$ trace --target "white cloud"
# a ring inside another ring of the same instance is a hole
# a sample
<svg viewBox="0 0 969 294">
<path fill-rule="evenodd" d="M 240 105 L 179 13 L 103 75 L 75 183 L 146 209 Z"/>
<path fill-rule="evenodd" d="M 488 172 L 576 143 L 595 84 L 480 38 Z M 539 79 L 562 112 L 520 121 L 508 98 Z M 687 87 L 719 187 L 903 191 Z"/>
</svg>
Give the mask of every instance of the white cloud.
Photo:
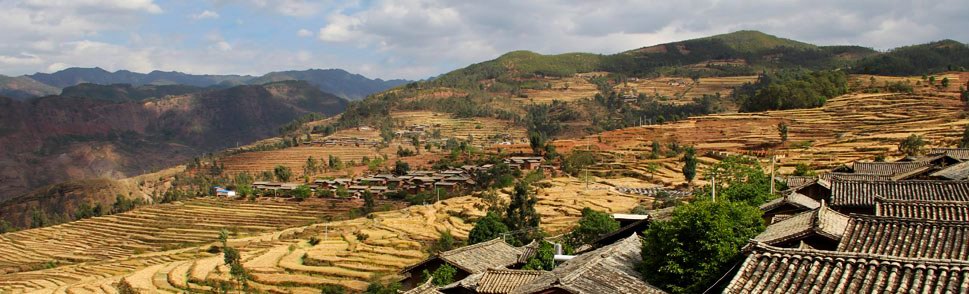
<svg viewBox="0 0 969 294">
<path fill-rule="evenodd" d="M 24 6 L 33 8 L 54 9 L 76 10 L 85 9 L 93 9 L 113 11 L 138 11 L 152 13 L 161 13 L 164 11 L 152 0 L 27 0 L 14 2 L 21 2 Z"/>
<path fill-rule="evenodd" d="M 221 51 L 228 51 L 232 50 L 232 45 L 225 41 L 220 41 L 215 44 L 216 48 Z"/>
<path fill-rule="evenodd" d="M 332 1 L 324 0 L 212 0 L 216 5 L 241 4 L 252 6 L 259 10 L 263 10 L 267 9 L 272 12 L 288 16 L 302 17 L 306 17 L 315 15 L 322 11 L 329 6 L 333 5 Z"/>
<path fill-rule="evenodd" d="M 212 19 L 216 19 L 220 17 L 220 15 L 216 12 L 208 10 L 205 10 L 199 13 L 190 15 L 191 18 L 195 20 Z"/>
<path fill-rule="evenodd" d="M 297 31 L 297 36 L 302 37 L 311 37 L 315 34 L 311 31 L 306 29 L 301 29 Z"/>
</svg>

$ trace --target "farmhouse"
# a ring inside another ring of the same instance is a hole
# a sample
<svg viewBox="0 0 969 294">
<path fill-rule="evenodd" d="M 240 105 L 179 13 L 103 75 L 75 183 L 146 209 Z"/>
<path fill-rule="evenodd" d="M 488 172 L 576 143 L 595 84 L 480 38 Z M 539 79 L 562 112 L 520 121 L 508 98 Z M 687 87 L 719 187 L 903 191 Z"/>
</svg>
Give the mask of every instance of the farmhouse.
<svg viewBox="0 0 969 294">
<path fill-rule="evenodd" d="M 414 287 L 424 282 L 422 274 L 425 269 L 432 272 L 442 265 L 447 264 L 454 267 L 459 271 L 454 280 L 460 280 L 471 275 L 482 273 L 488 269 L 503 268 L 514 265 L 523 249 L 506 244 L 500 237 L 493 240 L 471 245 L 440 253 L 420 263 L 404 269 L 401 273 L 404 277 L 402 284 L 407 288 Z"/>
<path fill-rule="evenodd" d="M 215 186 L 217 187 L 214 187 L 215 191 L 215 196 L 220 197 L 234 197 L 236 196 L 236 192 L 219 186 Z"/>
</svg>

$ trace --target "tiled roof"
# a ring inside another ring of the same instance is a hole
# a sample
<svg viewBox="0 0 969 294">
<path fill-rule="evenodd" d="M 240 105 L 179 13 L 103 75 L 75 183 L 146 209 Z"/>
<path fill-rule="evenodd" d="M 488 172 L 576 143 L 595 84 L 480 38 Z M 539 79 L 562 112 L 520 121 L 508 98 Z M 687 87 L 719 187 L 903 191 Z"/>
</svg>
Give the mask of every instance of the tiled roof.
<svg viewBox="0 0 969 294">
<path fill-rule="evenodd" d="M 798 207 L 810 210 L 820 207 L 820 203 L 816 200 L 802 194 L 794 192 L 791 192 L 782 197 L 777 198 L 770 201 L 764 204 L 759 207 L 762 211 L 768 211 L 774 209 L 783 205 L 788 204 Z"/>
<path fill-rule="evenodd" d="M 934 149 L 930 149 L 929 154 L 940 154 L 949 156 L 957 159 L 964 160 L 969 159 L 969 148 L 938 148 Z"/>
<path fill-rule="evenodd" d="M 832 172 L 828 173 L 822 174 L 821 173 L 820 178 L 826 181 L 830 182 L 833 180 L 851 180 L 874 181 L 878 180 L 885 181 L 892 180 L 892 176 L 888 175 L 867 174 L 861 173 Z"/>
<path fill-rule="evenodd" d="M 931 201 L 909 200 L 890 200 L 880 197 L 876 197 L 876 207 L 875 212 L 877 216 L 883 216 L 909 218 L 957 221 L 969 221 L 969 202 L 965 201 Z"/>
<path fill-rule="evenodd" d="M 442 294 L 432 282 L 432 279 L 428 279 L 426 282 L 414 288 L 400 293 L 404 294 Z"/>
<path fill-rule="evenodd" d="M 770 225 L 760 234 L 755 237 L 754 240 L 773 245 L 797 239 L 812 234 L 818 234 L 836 241 L 841 239 L 848 221 L 849 217 L 830 209 L 826 206 L 822 206 L 814 210 L 801 213 Z"/>
<path fill-rule="evenodd" d="M 969 181 L 846 181 L 840 180 L 832 182 L 831 193 L 831 205 L 847 207 L 873 207 L 875 196 L 880 196 L 892 200 L 915 200 L 938 201 L 969 201 Z"/>
<path fill-rule="evenodd" d="M 493 240 L 463 247 L 449 251 L 440 253 L 439 257 L 449 263 L 470 273 L 479 273 L 492 268 L 503 268 L 516 263 L 521 252 L 521 250 L 506 243 L 500 238 L 497 238 Z"/>
<path fill-rule="evenodd" d="M 645 282 L 636 268 L 637 264 L 641 262 L 642 258 L 640 254 L 642 246 L 641 240 L 637 235 L 633 235 L 613 244 L 601 248 L 578 256 L 560 265 L 552 271 L 550 275 L 541 275 L 531 282 L 516 289 L 510 293 L 534 293 L 553 288 L 561 288 L 573 293 L 607 294 L 614 293 L 665 293 L 664 291 Z"/>
<path fill-rule="evenodd" d="M 951 165 L 943 169 L 930 174 L 931 176 L 936 177 L 942 178 L 950 180 L 966 180 L 969 176 L 969 161 L 965 161 L 967 162 L 963 162 Z"/>
<path fill-rule="evenodd" d="M 890 176 L 898 174 L 906 173 L 926 167 L 932 166 L 932 163 L 927 161 L 917 161 L 915 162 L 854 162 L 852 168 L 855 173 L 865 174 L 884 175 Z"/>
<path fill-rule="evenodd" d="M 515 289 L 532 281 L 544 275 L 551 275 L 551 273 L 546 271 L 532 270 L 499 270 L 494 269 L 484 272 L 478 281 L 475 290 L 477 293 L 488 294 L 509 293 Z"/>
<path fill-rule="evenodd" d="M 916 258 L 947 259 L 969 260 L 969 223 L 965 222 L 939 221 L 931 220 L 853 215 L 848 225 L 841 242 L 838 247 L 838 251 L 853 252 Z"/>
<path fill-rule="evenodd" d="M 817 177 L 811 176 L 789 176 L 784 179 L 786 185 L 790 188 L 799 187 L 808 184 L 812 183 L 817 180 Z"/>
<path fill-rule="evenodd" d="M 969 262 L 948 260 L 920 259 L 856 253 L 824 251 L 805 249 L 790 249 L 774 247 L 755 242 L 749 255 L 723 293 L 964 293 L 969 287 Z"/>
</svg>

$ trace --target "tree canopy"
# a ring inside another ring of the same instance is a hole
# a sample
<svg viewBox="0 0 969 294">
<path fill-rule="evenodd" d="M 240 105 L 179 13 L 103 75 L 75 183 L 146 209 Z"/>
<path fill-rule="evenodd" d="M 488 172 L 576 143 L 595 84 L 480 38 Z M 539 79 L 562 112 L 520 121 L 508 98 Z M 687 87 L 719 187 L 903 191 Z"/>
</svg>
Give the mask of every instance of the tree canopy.
<svg viewBox="0 0 969 294">
<path fill-rule="evenodd" d="M 582 216 L 579 220 L 578 224 L 567 237 L 568 242 L 571 246 L 576 247 L 593 242 L 602 235 L 613 232 L 619 229 L 619 222 L 613 219 L 609 214 L 593 210 L 587 207 L 582 209 Z"/>
<path fill-rule="evenodd" d="M 645 233 L 642 254 L 643 262 L 641 270 L 650 283 L 674 293 L 700 293 L 713 284 L 730 269 L 731 264 L 742 261 L 741 247 L 764 229 L 761 211 L 755 207 L 740 203 L 725 201 L 701 201 L 676 207 L 670 220 L 654 222 Z"/>
<path fill-rule="evenodd" d="M 508 227 L 504 224 L 499 216 L 493 212 L 488 212 L 485 217 L 478 220 L 468 236 L 468 244 L 474 244 L 491 240 L 500 237 L 502 233 L 506 233 L 509 231 Z"/>
<path fill-rule="evenodd" d="M 828 99 L 848 93 L 847 75 L 840 71 L 820 71 L 814 72 L 799 70 L 783 70 L 775 73 L 763 73 L 755 83 L 747 83 L 735 89 L 734 94 L 740 105 L 740 112 L 756 112 L 768 110 L 776 110 L 821 107 Z"/>
</svg>

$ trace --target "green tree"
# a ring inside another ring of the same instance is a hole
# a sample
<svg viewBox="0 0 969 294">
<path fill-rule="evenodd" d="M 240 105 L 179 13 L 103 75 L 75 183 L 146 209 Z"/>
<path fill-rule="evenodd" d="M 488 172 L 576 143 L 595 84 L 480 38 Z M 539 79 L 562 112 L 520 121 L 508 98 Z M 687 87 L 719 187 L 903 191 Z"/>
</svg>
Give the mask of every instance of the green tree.
<svg viewBox="0 0 969 294">
<path fill-rule="evenodd" d="M 368 286 L 364 293 L 367 294 L 397 294 L 401 288 L 400 284 L 396 282 L 388 284 L 382 284 L 379 282 L 371 282 Z"/>
<path fill-rule="evenodd" d="M 578 224 L 567 237 L 568 243 L 573 247 L 577 247 L 582 245 L 591 243 L 601 236 L 619 230 L 619 222 L 615 220 L 608 214 L 596 211 L 587 207 L 582 209 L 582 216 L 579 220 Z"/>
<path fill-rule="evenodd" d="M 459 246 L 460 246 L 459 242 L 455 239 L 449 230 L 445 230 L 443 231 L 439 231 L 439 238 L 435 242 L 430 248 L 431 254 L 449 251 Z"/>
<path fill-rule="evenodd" d="M 809 165 L 805 163 L 797 163 L 795 167 L 795 170 L 792 175 L 797 176 L 813 176 L 817 174 L 812 170 L 811 169 Z"/>
<path fill-rule="evenodd" d="M 785 122 L 781 121 L 783 122 L 778 123 L 777 128 L 782 143 L 786 142 L 788 139 L 788 126 Z"/>
<path fill-rule="evenodd" d="M 506 212 L 506 216 L 504 221 L 510 232 L 517 232 L 516 239 L 517 243 L 525 243 L 533 237 L 540 224 L 540 216 L 535 209 L 538 200 L 531 190 L 530 186 L 525 182 L 518 182 L 515 186 L 513 193 Z"/>
<path fill-rule="evenodd" d="M 544 270 L 549 271 L 555 268 L 554 253 L 555 255 L 554 245 L 550 243 L 543 240 L 536 251 L 535 255 L 528 260 L 523 268 L 525 270 Z"/>
<path fill-rule="evenodd" d="M 291 179 L 292 175 L 292 171 L 288 167 L 280 165 L 276 165 L 274 169 L 273 173 L 277 179 L 283 182 L 287 182 Z"/>
<path fill-rule="evenodd" d="M 697 160 L 695 154 L 695 149 L 692 147 L 687 147 L 683 158 L 684 166 L 682 172 L 687 182 L 692 182 L 696 175 Z"/>
<path fill-rule="evenodd" d="M 659 169 L 660 167 L 658 163 L 653 162 L 646 164 L 647 173 L 648 171 L 650 175 L 650 179 L 653 179 L 654 175 Z"/>
<path fill-rule="evenodd" d="M 299 200 L 304 200 L 310 197 L 312 193 L 312 191 L 310 187 L 306 185 L 299 185 L 292 192 L 294 197 Z"/>
<path fill-rule="evenodd" d="M 544 135 L 538 132 L 530 132 L 529 135 L 529 141 L 533 154 L 541 155 L 544 148 L 546 144 L 546 139 Z"/>
<path fill-rule="evenodd" d="M 141 293 L 133 287 L 125 278 L 122 278 L 116 285 L 115 289 L 116 288 L 119 294 L 136 294 Z"/>
<path fill-rule="evenodd" d="M 899 151 L 905 154 L 910 156 L 914 156 L 920 154 L 925 144 L 924 139 L 920 136 L 915 134 L 911 134 L 911 135 L 899 143 Z"/>
<path fill-rule="evenodd" d="M 373 212 L 376 205 L 375 202 L 375 198 L 371 192 L 369 191 L 365 191 L 362 195 L 363 201 L 364 199 L 364 204 L 363 209 L 364 213 L 368 213 Z"/>
<path fill-rule="evenodd" d="M 652 143 L 651 150 L 651 154 L 650 158 L 652 159 L 656 159 L 660 157 L 662 150 L 662 146 L 660 142 L 656 140 L 653 140 Z"/>
<path fill-rule="evenodd" d="M 641 271 L 650 283 L 673 293 L 700 293 L 713 284 L 730 269 L 731 264 L 742 260 L 741 247 L 764 229 L 761 211 L 755 207 L 740 203 L 725 201 L 699 201 L 676 207 L 670 220 L 654 222 L 645 232 L 643 243 Z"/>
<path fill-rule="evenodd" d="M 934 76 L 930 76 L 929 79 L 929 83 L 932 85 L 934 85 L 934 83 L 936 79 L 936 77 Z"/>
<path fill-rule="evenodd" d="M 773 197 L 770 192 L 772 178 L 761 167 L 756 159 L 738 156 L 728 156 L 718 163 L 710 167 L 704 176 L 709 179 L 716 175 L 716 183 L 717 201 L 723 200 L 746 203 L 752 206 L 757 206 L 764 203 Z M 706 185 L 694 191 L 697 199 L 712 199 L 712 185 Z M 782 190 L 786 188 L 783 182 L 774 182 L 776 190 Z"/>
<path fill-rule="evenodd" d="M 941 80 L 941 84 L 942 88 L 947 88 L 949 86 L 950 82 L 951 81 L 947 78 L 949 77 L 945 77 Z"/>
<path fill-rule="evenodd" d="M 424 273 L 425 279 L 432 278 L 432 283 L 438 286 L 442 286 L 450 284 L 454 282 L 455 277 L 457 274 L 457 269 L 449 264 L 445 263 L 439 267 L 432 273 L 428 273 L 426 269 Z"/>
<path fill-rule="evenodd" d="M 321 294 L 345 294 L 347 289 L 341 286 L 326 284 L 321 287 Z"/>
<path fill-rule="evenodd" d="M 468 241 L 469 245 L 487 241 L 500 237 L 503 234 L 509 231 L 508 227 L 504 224 L 499 216 L 493 212 L 489 211 L 486 215 L 477 221 L 468 236 Z"/>
<path fill-rule="evenodd" d="M 399 176 L 405 175 L 410 171 L 410 167 L 409 164 L 403 161 L 399 160 L 398 159 L 395 163 L 394 167 L 393 172 L 394 175 Z"/>
</svg>

